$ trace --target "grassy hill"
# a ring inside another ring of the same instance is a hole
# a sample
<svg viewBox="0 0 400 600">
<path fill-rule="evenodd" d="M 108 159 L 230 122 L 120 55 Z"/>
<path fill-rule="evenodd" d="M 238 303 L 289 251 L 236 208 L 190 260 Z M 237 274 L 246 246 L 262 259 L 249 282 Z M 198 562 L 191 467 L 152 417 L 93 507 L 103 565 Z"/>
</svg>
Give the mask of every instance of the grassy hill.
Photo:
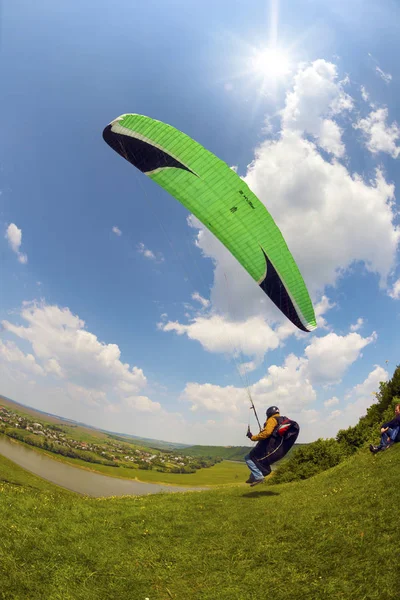
<svg viewBox="0 0 400 600">
<path fill-rule="evenodd" d="M 294 598 L 305 600 L 394 600 L 398 598 L 398 491 L 400 487 L 400 443 L 373 457 L 366 448 L 335 467 L 305 481 L 271 486 L 265 484 L 252 489 L 244 485 L 210 491 L 140 497 L 97 499 L 81 497 L 60 489 L 28 473 L 0 456 L 0 597 L 18 599 L 108 600 L 112 598 L 135 600 L 255 600 L 266 596 L 279 600 Z"/>
<path fill-rule="evenodd" d="M 181 449 L 185 449 L 188 445 L 172 442 L 168 442 L 151 438 L 145 438 L 137 436 L 126 434 L 117 434 L 109 433 L 108 437 L 116 440 L 137 445 L 139 444 L 147 448 L 159 450 L 164 451 L 174 450 L 181 451 Z"/>
<path fill-rule="evenodd" d="M 27 415 L 39 420 L 41 422 L 61 426 L 65 432 L 71 434 L 76 439 L 89 442 L 94 442 L 111 438 L 120 441 L 149 449 L 170 450 L 186 448 L 186 444 L 167 442 L 150 438 L 145 438 L 128 434 L 118 433 L 98 428 L 79 422 L 30 407 L 22 404 L 4 396 L 0 395 L 0 404 L 21 415 Z"/>
<path fill-rule="evenodd" d="M 254 443 L 250 446 L 208 446 L 196 445 L 187 447 L 179 450 L 180 454 L 187 456 L 200 457 L 220 457 L 227 460 L 243 461 L 245 456 L 246 456 L 254 445 Z M 295 448 L 296 448 L 305 444 L 295 444 L 291 450 L 288 453 L 285 458 L 286 460 L 291 455 Z"/>
<path fill-rule="evenodd" d="M 245 455 L 250 451 L 251 447 L 243 446 L 211 446 L 195 445 L 180 449 L 179 453 L 186 456 L 201 457 L 220 457 L 226 460 L 243 460 Z"/>
</svg>

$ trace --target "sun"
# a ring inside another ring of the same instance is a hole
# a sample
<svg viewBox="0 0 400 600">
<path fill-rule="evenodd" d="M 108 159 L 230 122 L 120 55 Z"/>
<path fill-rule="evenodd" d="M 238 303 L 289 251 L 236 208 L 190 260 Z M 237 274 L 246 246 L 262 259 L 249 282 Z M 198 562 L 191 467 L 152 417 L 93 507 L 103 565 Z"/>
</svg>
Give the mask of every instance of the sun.
<svg viewBox="0 0 400 600">
<path fill-rule="evenodd" d="M 250 60 L 250 68 L 253 73 L 261 76 L 266 79 L 273 79 L 284 78 L 290 71 L 290 58 L 288 53 L 282 49 L 274 47 L 275 48 L 268 48 L 261 50 L 255 50 Z"/>
</svg>

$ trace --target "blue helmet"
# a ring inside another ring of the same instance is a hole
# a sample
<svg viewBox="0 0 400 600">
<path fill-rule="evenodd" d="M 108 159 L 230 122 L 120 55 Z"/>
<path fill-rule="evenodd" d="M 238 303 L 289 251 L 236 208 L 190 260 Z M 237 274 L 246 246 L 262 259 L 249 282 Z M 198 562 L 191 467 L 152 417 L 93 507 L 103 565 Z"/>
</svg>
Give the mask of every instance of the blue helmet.
<svg viewBox="0 0 400 600">
<path fill-rule="evenodd" d="M 278 407 L 276 406 L 272 406 L 267 409 L 266 414 L 267 418 L 269 418 L 275 414 L 280 412 Z"/>
</svg>

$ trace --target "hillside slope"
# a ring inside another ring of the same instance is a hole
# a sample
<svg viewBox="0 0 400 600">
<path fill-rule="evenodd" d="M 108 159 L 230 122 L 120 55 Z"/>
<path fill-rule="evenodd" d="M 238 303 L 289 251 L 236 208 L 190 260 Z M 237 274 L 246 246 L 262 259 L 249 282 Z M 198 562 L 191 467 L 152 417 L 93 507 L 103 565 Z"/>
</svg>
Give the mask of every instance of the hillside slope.
<svg viewBox="0 0 400 600">
<path fill-rule="evenodd" d="M 187 456 L 198 457 L 220 457 L 226 460 L 244 460 L 244 456 L 251 450 L 251 446 L 211 446 L 195 445 L 179 450 L 180 454 Z"/>
<path fill-rule="evenodd" d="M 234 488 L 211 491 L 117 499 L 93 499 L 76 496 L 43 482 L 4 459 L 0 459 L 0 587 L 4 598 L 107 600 L 111 598 L 149 600 L 255 600 L 267 596 L 279 600 L 294 598 L 305 600 L 374 600 L 398 598 L 397 576 L 398 538 L 398 491 L 400 487 L 400 443 L 393 448 L 375 456 L 364 450 L 334 468 L 306 481 L 272 486 L 265 485 L 250 489 L 243 484 Z"/>
<path fill-rule="evenodd" d="M 186 448 L 187 444 L 169 442 L 127 434 L 109 431 L 104 429 L 100 429 L 88 424 L 80 422 L 40 410 L 20 403 L 0 394 L 0 406 L 4 406 L 22 415 L 27 415 L 40 421 L 61 426 L 66 431 L 73 432 L 75 436 L 79 436 L 83 439 L 89 440 L 92 439 L 113 439 L 150 449 L 169 450 Z"/>
</svg>

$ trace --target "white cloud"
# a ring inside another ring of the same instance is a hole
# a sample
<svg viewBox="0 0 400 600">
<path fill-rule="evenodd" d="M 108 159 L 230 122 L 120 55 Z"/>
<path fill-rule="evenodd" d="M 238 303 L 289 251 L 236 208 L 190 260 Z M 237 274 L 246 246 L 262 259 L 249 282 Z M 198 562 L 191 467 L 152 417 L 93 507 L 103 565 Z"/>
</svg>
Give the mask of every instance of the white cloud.
<svg viewBox="0 0 400 600">
<path fill-rule="evenodd" d="M 345 399 L 347 403 L 344 409 L 344 422 L 346 427 L 355 425 L 358 421 L 360 417 L 366 414 L 367 408 L 377 401 L 375 393 L 379 391 L 379 385 L 381 381 L 387 381 L 389 377 L 388 371 L 378 365 L 376 365 L 374 369 L 363 382 L 354 386 L 346 396 Z"/>
<path fill-rule="evenodd" d="M 255 160 L 249 168 L 246 181 L 259 198 L 264 200 L 278 225 L 313 295 L 328 285 L 334 285 L 340 276 L 356 261 L 363 261 L 368 271 L 379 273 L 383 284 L 394 265 L 400 234 L 399 228 L 394 225 L 395 213 L 393 204 L 394 186 L 386 182 L 381 171 L 377 169 L 375 180 L 368 185 L 357 175 L 351 176 L 342 164 L 326 162 L 317 151 L 314 145 L 296 135 L 284 133 L 278 142 L 266 142 L 257 150 Z"/>
<path fill-rule="evenodd" d="M 189 383 L 182 394 L 183 399 L 191 404 L 193 411 L 220 415 L 220 432 L 229 428 L 232 436 L 237 431 L 237 436 L 244 435 L 236 426 L 245 424 L 248 418 L 250 403 L 247 396 L 250 392 L 262 423 L 264 419 L 264 411 L 268 406 L 277 405 L 283 413 L 300 422 L 301 432 L 301 441 L 311 441 L 323 436 L 330 437 L 335 436 L 339 427 L 343 429 L 356 422 L 360 416 L 374 401 L 372 392 L 379 390 L 379 382 L 387 380 L 387 372 L 380 367 L 376 367 L 364 382 L 356 386 L 346 398 L 347 402 L 343 409 L 335 409 L 326 418 L 326 413 L 321 414 L 315 406 L 318 396 L 313 384 L 323 385 L 332 382 L 332 378 L 338 378 L 338 373 L 334 371 L 319 372 L 315 382 L 315 373 L 310 361 L 315 359 L 307 359 L 306 355 L 300 358 L 292 354 L 287 357 L 283 366 L 271 365 L 265 376 L 248 388 L 224 387 L 210 384 Z M 341 345 L 346 355 L 345 364 L 340 367 L 341 375 L 360 354 L 359 348 L 362 343 L 354 337 L 360 335 L 352 333 L 341 341 Z M 324 408 L 330 408 L 339 404 L 339 397 L 333 396 L 324 402 Z M 332 343 L 331 334 L 327 334 L 327 345 Z M 318 422 L 318 429 L 313 425 Z M 329 360 L 328 353 L 325 358 Z"/>
<path fill-rule="evenodd" d="M 279 344 L 279 337 L 261 317 L 253 317 L 241 322 L 231 321 L 217 314 L 205 317 L 199 316 L 195 317 L 191 323 L 185 325 L 178 322 L 159 323 L 158 328 L 166 332 L 173 331 L 179 335 L 186 335 L 190 339 L 199 341 L 205 350 L 212 352 L 251 356 L 260 361 L 267 350 L 277 348 Z"/>
<path fill-rule="evenodd" d="M 249 373 L 255 370 L 259 365 L 257 362 L 253 361 L 248 361 L 250 362 L 245 362 L 238 365 L 238 369 L 239 373 L 241 376 L 245 376 Z"/>
<path fill-rule="evenodd" d="M 392 79 L 392 75 L 389 73 L 385 73 L 380 67 L 376 66 L 376 72 L 381 78 L 384 82 L 388 84 L 390 83 Z"/>
<path fill-rule="evenodd" d="M 195 383 L 188 383 L 185 388 L 181 398 L 190 403 L 192 411 L 205 410 L 211 412 L 234 415 L 239 413 L 241 408 L 244 413 L 244 409 L 250 405 L 245 389 L 231 386 L 222 387 L 208 383 L 203 384 Z"/>
<path fill-rule="evenodd" d="M 282 113 L 282 129 L 278 139 L 265 141 L 255 150 L 255 158 L 248 168 L 245 181 L 266 206 L 279 227 L 302 273 L 313 299 L 319 329 L 330 329 L 324 315 L 335 306 L 323 292 L 326 286 L 335 286 L 339 279 L 357 262 L 362 262 L 367 270 L 378 274 L 382 288 L 394 267 L 400 236 L 400 230 L 395 224 L 394 185 L 387 183 L 381 170 L 377 169 L 374 180 L 367 182 L 336 161 L 329 162 L 322 157 L 315 145 L 303 136 L 312 134 L 319 145 L 325 133 L 338 131 L 333 127 L 330 131 L 328 121 L 333 121 L 337 115 L 352 108 L 354 102 L 343 90 L 344 82 L 338 82 L 336 67 L 322 61 L 300 70 L 293 91 L 287 94 L 286 105 Z M 190 226 L 197 229 L 196 244 L 214 263 L 214 280 L 210 295 L 209 316 L 199 315 L 188 324 L 170 321 L 158 327 L 199 341 L 207 351 L 239 354 L 238 347 L 250 360 L 238 366 L 242 373 L 250 372 L 260 365 L 263 353 L 276 348 L 291 335 L 308 342 L 310 338 L 285 319 L 226 248 L 192 215 L 188 220 Z M 315 395 L 314 385 L 334 385 L 361 354 L 363 348 L 377 338 L 375 333 L 368 337 L 362 337 L 355 331 L 362 325 L 359 320 L 348 336 L 313 337 L 296 369 L 285 367 L 284 373 L 298 373 L 300 402 L 312 402 Z M 261 401 L 266 404 L 275 402 L 275 389 L 269 389 L 263 377 L 251 393 L 263 393 Z M 286 398 L 285 385 L 280 387 L 280 398 Z M 313 432 L 306 429 L 306 434 L 309 438 Z M 339 134 L 335 142 L 342 143 Z M 269 372 L 267 382 L 273 376 Z M 341 154 L 337 145 L 335 152 Z"/>
<path fill-rule="evenodd" d="M 256 383 L 246 388 L 237 388 L 233 386 L 220 386 L 207 383 L 205 384 L 191 383 L 187 384 L 182 395 L 184 399 L 191 403 L 193 411 L 203 411 L 233 415 L 238 419 L 246 420 L 250 403 L 248 396 L 250 394 L 257 406 L 278 405 L 283 412 L 300 412 L 302 408 L 316 400 L 316 393 L 307 377 L 306 371 L 307 365 L 307 360 L 298 358 L 292 354 L 287 357 L 282 367 L 271 365 L 266 374 Z"/>
<path fill-rule="evenodd" d="M 292 354 L 287 357 L 282 366 L 271 365 L 264 376 L 248 389 L 191 382 L 187 384 L 182 395 L 194 411 L 219 415 L 212 425 L 201 420 L 190 424 L 180 414 L 167 412 L 159 402 L 153 400 L 143 393 L 147 380 L 142 370 L 122 362 L 118 345 L 100 342 L 97 337 L 86 329 L 84 321 L 67 309 L 43 304 L 25 303 L 20 314 L 22 325 L 6 321 L 2 323 L 6 335 L 14 335 L 24 344 L 30 344 L 33 352 L 26 354 L 12 341 L 0 342 L 0 366 L 2 381 L 6 383 L 2 392 L 12 396 L 19 390 L 17 397 L 26 397 L 33 384 L 39 407 L 80 420 L 87 414 L 87 422 L 100 425 L 104 428 L 126 431 L 128 422 L 136 434 L 167 439 L 194 442 L 194 436 L 204 443 L 204 435 L 210 443 L 232 443 L 233 438 L 240 444 L 249 414 L 249 391 L 260 411 L 259 419 L 264 420 L 263 412 L 267 406 L 277 404 L 283 412 L 303 423 L 305 418 L 304 436 L 313 436 L 313 429 L 307 428 L 317 417 L 313 405 L 318 397 L 314 388 L 316 358 L 307 350 L 313 346 L 313 342 L 306 348 L 304 356 L 299 358 Z M 350 351 L 343 350 L 347 357 L 347 367 L 358 354 L 360 347 L 367 341 L 355 333 L 359 342 L 350 344 L 353 354 L 349 357 Z M 332 381 L 332 370 L 324 374 L 316 373 L 319 384 Z M 330 361 L 332 354 L 328 349 L 325 356 L 319 347 L 318 359 Z M 247 351 L 259 352 L 253 340 Z M 183 440 L 182 429 L 192 432 Z M 329 348 L 335 343 L 328 333 Z M 155 421 L 147 419 L 150 414 L 157 415 Z M 18 378 L 22 383 L 15 387 Z M 251 336 L 255 330 L 245 333 Z"/>
<path fill-rule="evenodd" d="M 393 285 L 389 292 L 389 296 L 393 298 L 394 299 L 400 299 L 400 277 Z"/>
<path fill-rule="evenodd" d="M 129 407 L 137 410 L 141 412 L 150 413 L 158 413 L 161 409 L 161 404 L 158 402 L 151 401 L 148 397 L 144 396 L 131 396 L 133 397 L 128 397 L 124 399 L 124 404 Z"/>
<path fill-rule="evenodd" d="M 68 309 L 51 306 L 26 303 L 21 312 L 24 325 L 13 324 L 8 321 L 2 323 L 7 335 L 14 335 L 32 346 L 32 354 L 25 354 L 12 342 L 0 343 L 0 369 L 3 376 L 3 366 L 11 365 L 20 378 L 25 372 L 25 395 L 29 387 L 28 376 L 39 376 L 39 381 L 53 381 L 51 388 L 36 387 L 37 397 L 47 401 L 43 408 L 54 411 L 54 403 L 65 408 L 55 410 L 60 414 L 81 420 L 84 407 L 91 412 L 87 422 L 93 423 L 103 415 L 104 420 L 98 424 L 104 428 L 126 431 L 128 421 L 134 428 L 133 433 L 150 437 L 200 443 L 207 439 L 208 443 L 241 443 L 249 414 L 249 391 L 258 409 L 260 420 L 264 421 L 264 409 L 270 405 L 278 405 L 282 412 L 301 422 L 303 441 L 315 439 L 314 423 L 320 419 L 318 411 L 313 407 L 318 396 L 314 384 L 323 385 L 339 378 L 355 359 L 361 356 L 361 349 L 375 337 L 363 338 L 356 333 L 340 338 L 331 333 L 322 338 L 313 338 L 301 358 L 289 354 L 282 366 L 271 365 L 263 377 L 247 389 L 191 382 L 186 385 L 182 397 L 191 407 L 193 413 L 211 413 L 219 417 L 190 423 L 179 414 L 166 412 L 161 404 L 142 394 L 147 382 L 142 369 L 122 363 L 118 346 L 101 342 L 85 328 L 85 323 Z M 353 395 L 356 399 L 368 392 L 368 384 L 373 386 L 385 371 L 381 370 L 368 377 L 368 381 L 354 388 Z M 154 422 L 147 419 L 151 413 L 157 416 Z M 331 361 L 337 362 L 339 356 L 340 367 L 330 365 Z M 326 429 L 331 435 L 336 432 L 327 425 Z M 8 393 L 10 380 L 2 393 Z M 320 368 L 323 363 L 328 363 L 330 368 Z M 190 430 L 190 436 L 183 435 L 182 431 Z M 325 405 L 335 404 L 333 397 Z M 329 422 L 335 427 L 335 421 L 333 417 Z"/>
<path fill-rule="evenodd" d="M 5 236 L 12 250 L 17 254 L 18 260 L 21 264 L 26 264 L 28 260 L 27 255 L 20 252 L 20 249 L 22 241 L 22 230 L 17 227 L 13 222 L 8 227 L 6 231 L 6 235 Z"/>
<path fill-rule="evenodd" d="M 32 303 L 24 306 L 21 312 L 21 316 L 26 325 L 16 325 L 7 321 L 1 322 L 6 331 L 31 344 L 35 359 L 47 373 L 62 379 L 66 379 L 73 384 L 91 390 L 99 390 L 105 393 L 112 392 L 120 395 L 135 394 L 146 385 L 146 379 L 142 370 L 137 367 L 132 368 L 127 364 L 121 362 L 119 347 L 115 344 L 106 344 L 99 341 L 95 335 L 85 330 L 85 323 L 71 312 L 68 308 Z"/>
<path fill-rule="evenodd" d="M 122 235 L 122 231 L 116 226 L 113 226 L 112 229 L 112 231 L 115 235 L 120 236 Z"/>
<path fill-rule="evenodd" d="M 146 258 L 153 261 L 160 263 L 164 261 L 164 258 L 161 253 L 157 253 L 157 255 L 151 250 L 146 247 L 141 241 L 138 245 L 138 252 Z"/>
<path fill-rule="evenodd" d="M 286 105 L 282 113 L 282 121 L 283 129 L 301 134 L 306 133 L 312 135 L 320 146 L 337 157 L 343 157 L 345 149 L 341 139 L 342 131 L 332 117 L 346 111 L 350 111 L 354 105 L 350 96 L 343 89 L 345 82 L 339 82 L 336 65 L 320 59 L 305 67 L 300 69 L 295 77 L 293 91 L 288 93 L 286 99 Z"/>
<path fill-rule="evenodd" d="M 378 365 L 375 365 L 374 370 L 370 372 L 368 376 L 362 383 L 355 386 L 350 394 L 360 398 L 370 395 L 379 390 L 379 382 L 388 380 L 388 374 L 386 370 Z"/>
<path fill-rule="evenodd" d="M 78 404 L 81 408 L 83 404 L 90 408 L 101 410 L 108 407 L 107 402 L 107 395 L 105 391 L 93 388 L 84 387 L 71 382 L 67 382 L 64 389 L 67 396 L 74 404 Z"/>
<path fill-rule="evenodd" d="M 278 139 L 265 141 L 255 150 L 255 158 L 248 168 L 245 181 L 267 208 L 279 227 L 298 265 L 313 299 L 317 303 L 326 286 L 333 286 L 357 262 L 363 263 L 366 269 L 379 275 L 381 286 L 385 286 L 388 276 L 394 268 L 400 237 L 400 229 L 395 223 L 394 185 L 387 182 L 382 171 L 378 169 L 373 180 L 366 182 L 358 175 L 350 173 L 345 166 L 334 160 L 330 163 L 319 153 L 316 145 L 304 137 L 304 132 L 321 134 L 324 118 L 331 119 L 341 111 L 351 109 L 352 101 L 337 81 L 336 67 L 323 61 L 299 71 L 294 91 L 287 93 L 286 105 L 282 113 L 282 129 Z M 212 258 L 214 268 L 214 281 L 210 296 L 212 310 L 224 315 L 232 321 L 242 322 L 251 317 L 262 317 L 270 324 L 278 323 L 280 340 L 295 333 L 297 329 L 288 322 L 226 248 L 195 217 L 190 217 L 188 223 L 198 230 L 196 243 L 206 257 Z M 325 327 L 326 323 L 320 313 L 319 325 Z"/>
<path fill-rule="evenodd" d="M 309 345 L 305 348 L 305 354 L 308 360 L 307 372 L 312 382 L 326 385 L 340 382 L 345 372 L 359 357 L 363 348 L 377 339 L 375 331 L 370 337 L 364 338 L 357 333 L 353 332 L 345 336 L 340 336 L 332 332 L 323 337 L 314 337 Z"/>
<path fill-rule="evenodd" d="M 326 295 L 323 295 L 320 301 L 314 307 L 317 323 L 318 328 L 328 329 L 326 320 L 323 316 L 327 311 L 335 307 L 335 303 L 331 303 L 329 299 Z"/>
<path fill-rule="evenodd" d="M 298 358 L 294 354 L 290 354 L 285 360 L 283 366 L 271 365 L 268 369 L 267 374 L 251 387 L 251 392 L 257 400 L 257 403 L 261 403 L 266 406 L 271 405 L 277 405 L 284 412 L 299 412 L 305 406 L 316 400 L 316 393 L 313 387 L 307 372 L 307 367 L 308 361 L 304 358 Z"/>
<path fill-rule="evenodd" d="M 328 419 L 336 419 L 343 414 L 341 410 L 334 410 L 336 411 L 332 411 L 328 417 Z"/>
<path fill-rule="evenodd" d="M 333 406 L 337 404 L 339 404 L 339 399 L 335 396 L 334 396 L 323 403 L 326 408 Z"/>
<path fill-rule="evenodd" d="M 361 119 L 352 126 L 356 129 L 360 129 L 367 138 L 366 144 L 371 153 L 386 152 L 394 158 L 399 156 L 400 152 L 400 148 L 396 143 L 400 137 L 400 129 L 395 121 L 390 126 L 385 123 L 388 118 L 388 108 L 380 108 L 370 113 L 368 117 Z"/>
<path fill-rule="evenodd" d="M 51 374 L 51 373 L 56 375 L 60 378 L 65 378 L 65 373 L 61 367 L 58 361 L 54 358 L 50 358 L 44 365 L 44 367 L 47 373 Z"/>
<path fill-rule="evenodd" d="M 210 301 L 201 296 L 198 292 L 194 292 L 192 295 L 192 299 L 199 302 L 202 306 L 204 308 L 206 308 L 210 305 Z"/>
<path fill-rule="evenodd" d="M 0 339 L 0 361 L 11 364 L 24 372 L 37 375 L 44 375 L 44 370 L 36 361 L 35 357 L 31 353 L 27 354 L 21 351 L 15 343 L 11 341 L 4 342 Z"/>
<path fill-rule="evenodd" d="M 350 327 L 350 331 L 355 332 L 362 328 L 364 321 L 362 317 L 358 318 L 356 323 L 351 325 Z"/>
<path fill-rule="evenodd" d="M 28 260 L 28 258 L 26 254 L 22 253 L 18 253 L 18 261 L 22 264 L 27 264 Z"/>
<path fill-rule="evenodd" d="M 362 99 L 366 102 L 368 102 L 369 98 L 369 94 L 364 86 L 361 86 L 361 91 Z"/>
<path fill-rule="evenodd" d="M 22 242 L 22 231 L 12 222 L 8 227 L 6 233 L 6 237 L 12 250 L 16 253 L 18 253 L 20 247 Z"/>
<path fill-rule="evenodd" d="M 332 154 L 337 157 L 342 157 L 345 153 L 345 147 L 341 139 L 342 133 L 343 133 L 339 126 L 333 120 L 329 119 L 325 119 L 321 125 L 319 136 L 319 145 L 324 149 Z"/>
<path fill-rule="evenodd" d="M 138 248 L 139 253 L 146 257 L 147 258 L 152 260 L 156 260 L 156 257 L 154 253 L 149 249 L 147 249 L 143 243 L 139 243 Z"/>
<path fill-rule="evenodd" d="M 306 420 L 307 424 L 307 425 L 317 423 L 320 417 L 320 415 L 318 411 L 314 409 L 311 409 L 307 410 L 302 410 L 301 413 L 302 418 Z"/>
<path fill-rule="evenodd" d="M 191 442 L 190 425 L 179 413 L 169 412 L 157 401 L 145 394 L 146 388 L 155 390 L 157 385 L 150 386 L 141 368 L 122 362 L 120 349 L 117 345 L 104 343 L 86 329 L 84 321 L 67 308 L 25 301 L 18 317 L 22 324 L 8 321 L 2 321 L 3 336 L 15 336 L 21 347 L 11 340 L 0 340 L 0 379 L 2 386 L 1 393 L 40 409 L 110 430 L 173 441 L 182 440 Z M 33 351 L 25 352 L 21 348 L 29 345 Z M 155 419 L 149 419 L 149 415 L 155 415 Z"/>
</svg>

